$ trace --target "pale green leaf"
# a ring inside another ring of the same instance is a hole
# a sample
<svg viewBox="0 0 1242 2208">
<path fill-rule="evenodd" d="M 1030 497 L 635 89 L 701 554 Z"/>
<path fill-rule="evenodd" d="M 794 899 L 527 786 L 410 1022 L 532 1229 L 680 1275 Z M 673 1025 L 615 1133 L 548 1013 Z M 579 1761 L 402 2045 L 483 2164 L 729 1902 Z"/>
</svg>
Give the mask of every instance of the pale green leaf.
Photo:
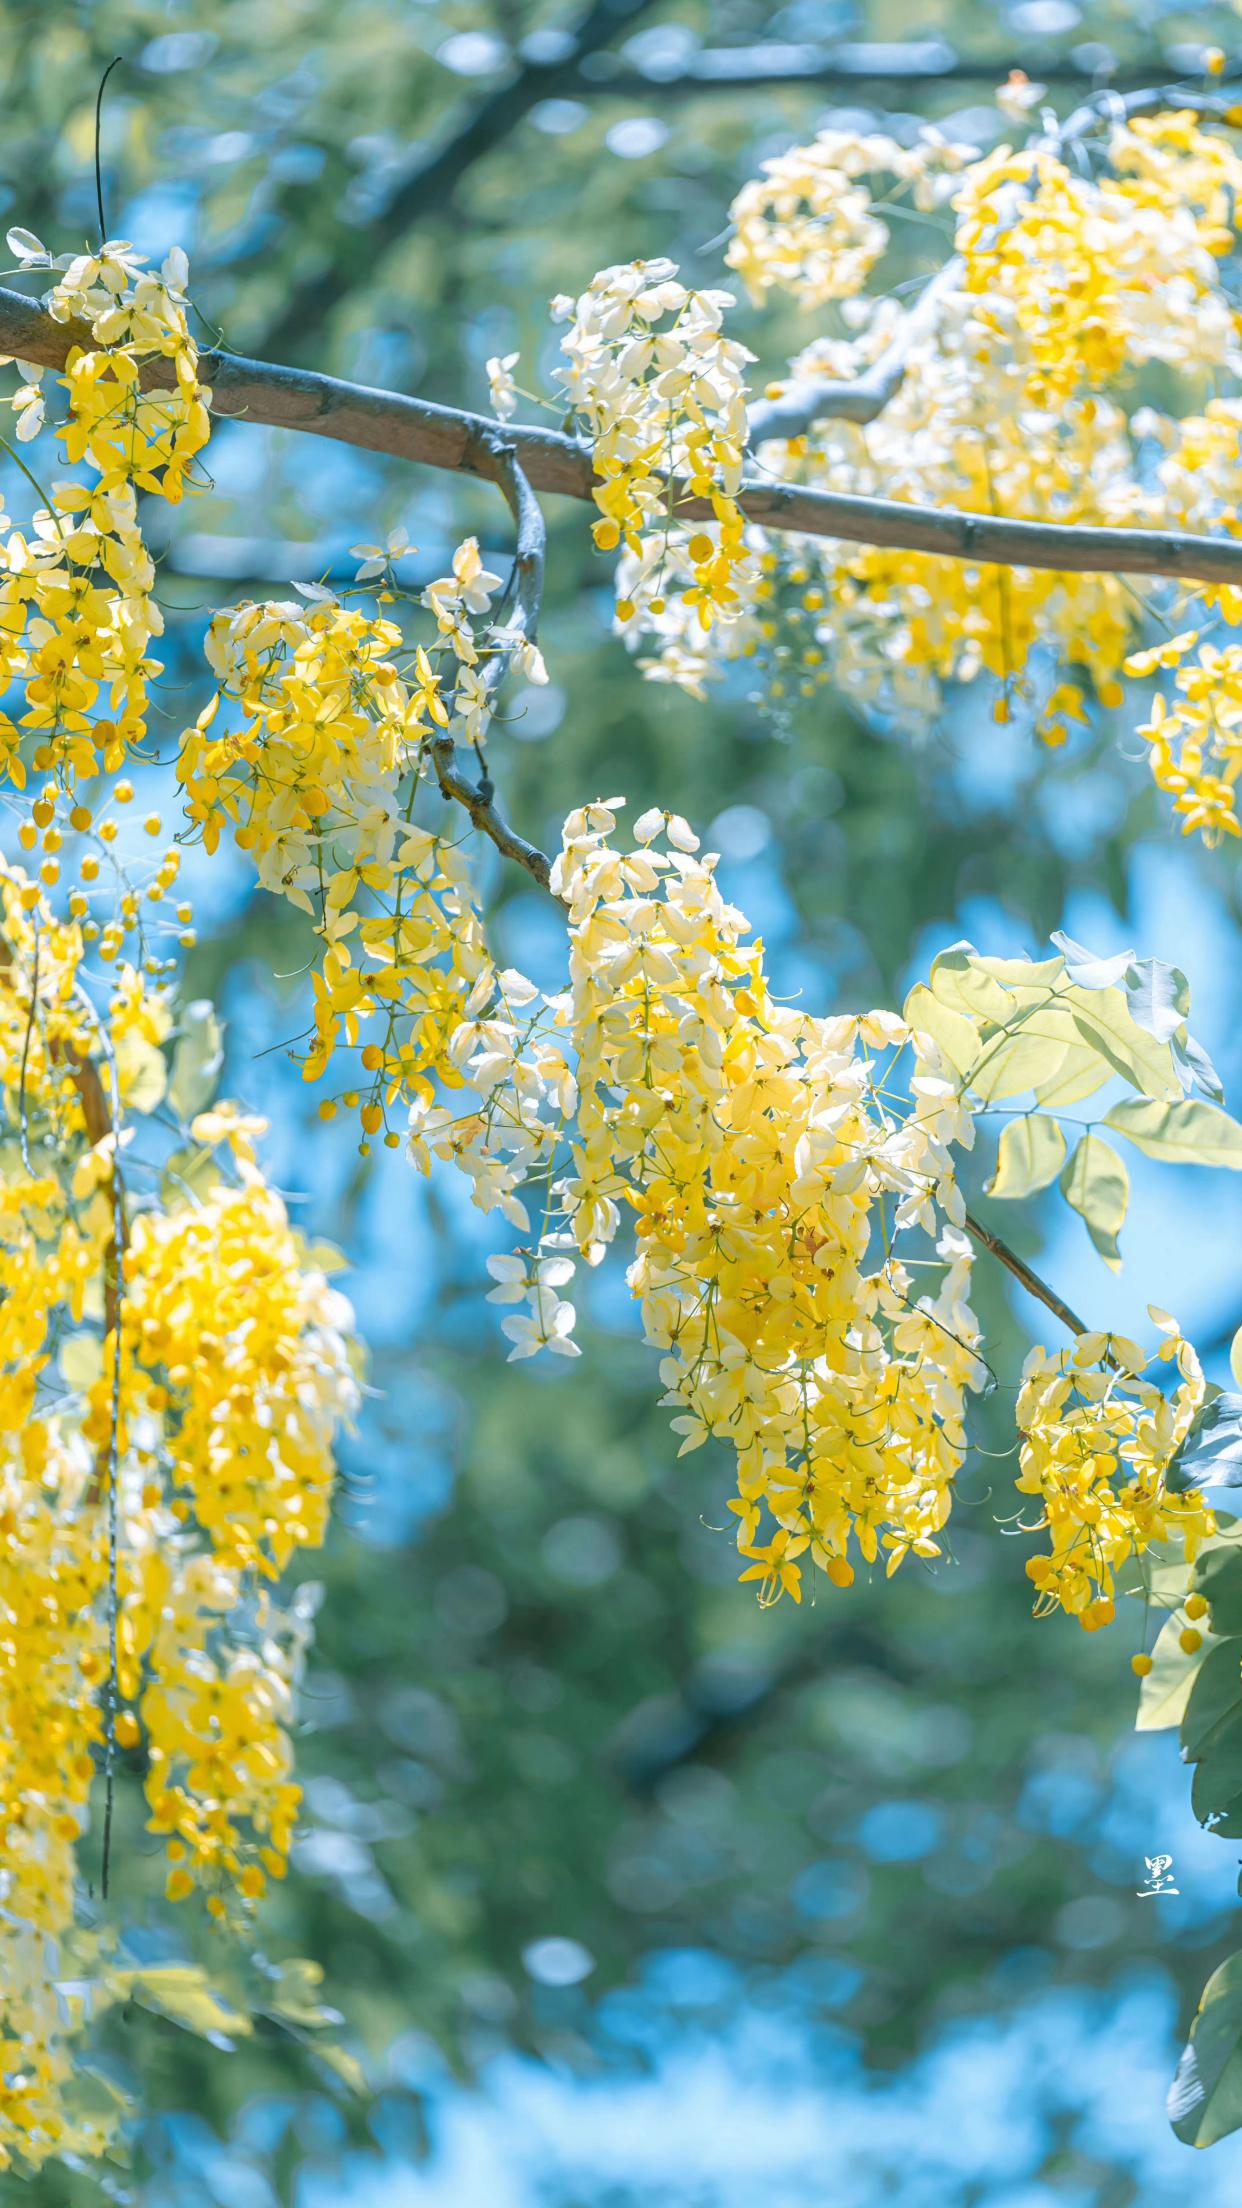
<svg viewBox="0 0 1242 2208">
<path fill-rule="evenodd" d="M 167 1083 L 167 1066 L 162 1052 L 138 1034 L 132 1033 L 121 1038 L 116 1045 L 116 1073 L 121 1102 L 127 1111 L 146 1114 L 155 1110 L 163 1098 Z"/>
<path fill-rule="evenodd" d="M 59 1354 L 60 1369 L 66 1385 L 72 1390 L 83 1391 L 88 1390 L 99 1377 L 103 1367 L 103 1342 L 101 1336 L 83 1332 L 73 1332 L 61 1343 Z"/>
<path fill-rule="evenodd" d="M 1142 1096 L 1175 1099 L 1183 1094 L 1170 1049 L 1137 1025 L 1131 1016 L 1124 996 L 1119 990 L 1108 988 L 1090 991 L 1072 991 L 1071 1001 L 1075 1025 L 1082 1039 L 1093 1046 L 1114 1070 Z"/>
<path fill-rule="evenodd" d="M 1182 2055 L 1168 2099 L 1168 2113 L 1176 2136 L 1188 2145 L 1204 2149 L 1242 2126 L 1242 1953 L 1234 1953 L 1212 1974 L 1201 1996 L 1189 2042 Z"/>
<path fill-rule="evenodd" d="M 1189 1655 L 1181 1648 L 1179 1637 L 1183 1627 L 1179 1618 L 1170 1617 L 1162 1628 L 1152 1651 L 1152 1670 L 1141 1681 L 1138 1712 L 1135 1721 L 1137 1730 L 1161 1730 L 1180 1726 L 1197 1676 L 1212 1643 L 1206 1635 L 1199 1649 Z M 1179 1577 L 1185 1586 L 1185 1567 Z"/>
<path fill-rule="evenodd" d="M 1001 1132 L 996 1170 L 988 1189 L 989 1195 L 1014 1200 L 1025 1197 L 1048 1185 L 1060 1172 L 1066 1156 L 1066 1140 L 1059 1123 L 1053 1118 L 1034 1114 L 1009 1122 Z"/>
<path fill-rule="evenodd" d="M 1235 1333 L 1232 1341 L 1230 1351 L 1230 1370 L 1239 1388 L 1242 1389 L 1242 1326 Z"/>
<path fill-rule="evenodd" d="M 1189 984 L 1180 969 L 1156 959 L 1133 962 L 1125 978 L 1125 990 L 1132 1018 L 1161 1042 L 1172 1042 L 1189 1013 L 1190 1003 Z"/>
<path fill-rule="evenodd" d="M 1066 1045 L 1029 1032 L 1024 1025 L 994 1049 L 986 1047 L 980 1055 L 977 1068 L 967 1075 L 968 1087 L 981 1102 L 988 1103 L 1032 1091 L 1044 1080 L 1053 1079 L 1065 1055 Z"/>
<path fill-rule="evenodd" d="M 187 2029 L 207 2038 L 220 2033 L 235 2037 L 248 2035 L 252 2028 L 250 2017 L 230 2004 L 212 1984 L 205 1971 L 194 1964 L 167 1964 L 112 1972 L 108 1985 L 118 1998 L 131 1999 L 162 2014 Z"/>
<path fill-rule="evenodd" d="M 1142 1099 L 1123 1099 L 1107 1113 L 1105 1123 L 1147 1154 L 1160 1160 L 1242 1170 L 1242 1126 L 1218 1107 L 1200 1099 L 1180 1097 L 1175 1101 L 1159 1103 Z"/>
<path fill-rule="evenodd" d="M 947 1060 L 959 1074 L 965 1074 L 979 1054 L 980 1038 L 978 1027 L 971 1018 L 948 1007 L 921 982 L 907 995 L 903 1015 L 912 1030 L 926 1034 L 939 1046 Z"/>
<path fill-rule="evenodd" d="M 1113 1070 L 1094 1047 L 1079 1038 L 1068 1047 L 1056 1072 L 1036 1085 L 1035 1094 L 1039 1104 L 1054 1109 L 1065 1108 L 1098 1091 L 1112 1076 Z"/>
<path fill-rule="evenodd" d="M 213 1099 L 223 1062 L 223 1030 L 210 1001 L 198 1000 L 186 1006 L 182 1016 L 168 1089 L 168 1103 L 179 1121 L 186 1124 Z"/>
<path fill-rule="evenodd" d="M 1090 1132 L 1081 1137 L 1060 1176 L 1060 1186 L 1069 1204 L 1082 1216 L 1097 1250 L 1113 1270 L 1120 1264 L 1117 1236 L 1126 1216 L 1129 1191 L 1128 1175 L 1122 1159 L 1110 1145 Z"/>
<path fill-rule="evenodd" d="M 1063 954 L 1066 970 L 1071 983 L 1091 991 L 1116 986 L 1124 977 L 1133 960 L 1133 949 L 1103 957 L 1088 950 L 1062 931 L 1054 931 L 1050 939 Z"/>
</svg>

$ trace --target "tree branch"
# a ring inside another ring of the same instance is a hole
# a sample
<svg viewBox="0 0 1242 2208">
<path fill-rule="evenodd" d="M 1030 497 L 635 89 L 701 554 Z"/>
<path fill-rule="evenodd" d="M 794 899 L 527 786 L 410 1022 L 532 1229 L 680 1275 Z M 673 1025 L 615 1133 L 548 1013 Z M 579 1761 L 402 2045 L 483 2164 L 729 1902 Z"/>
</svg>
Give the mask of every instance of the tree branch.
<svg viewBox="0 0 1242 2208">
<path fill-rule="evenodd" d="M 1086 1324 L 1066 1302 L 1006 1243 L 989 1228 L 967 1213 L 963 1222 L 971 1236 L 996 1257 L 1027 1292 L 1046 1307 L 1072 1334 L 1081 1335 L 1089 1331 Z"/>
<path fill-rule="evenodd" d="M 581 98 L 604 95 L 633 101 L 716 93 L 747 93 L 769 87 L 858 90 L 860 86 L 890 94 L 899 88 L 920 92 L 942 84 L 1002 84 L 1017 66 L 1038 82 L 1089 87 L 1105 79 L 1112 90 L 1139 89 L 1164 72 L 1168 57 L 1155 54 L 1144 66 L 1119 68 L 1062 55 L 1008 57 L 958 53 L 941 38 L 895 42 L 765 42 L 735 47 L 700 47 L 684 58 L 643 68 L 601 53 L 585 64 L 579 63 L 566 87 Z"/>
<path fill-rule="evenodd" d="M 372 266 L 428 217 L 445 214 L 452 192 L 469 169 L 506 139 L 536 104 L 574 87 L 583 64 L 648 10 L 653 0 L 596 0 L 574 26 L 562 32 L 546 30 L 527 41 L 527 56 L 516 73 L 485 97 L 435 151 L 409 169 L 365 231 L 338 221 L 325 247 L 322 265 L 294 286 L 277 317 L 263 332 L 263 344 L 278 353 L 294 350 L 311 328 L 318 332 L 352 287 L 360 248 Z"/>
<path fill-rule="evenodd" d="M 512 443 L 496 428 L 489 442 L 499 481 L 516 523 L 515 555 L 509 588 L 514 601 L 503 626 L 509 639 L 535 641 L 541 604 L 547 534 L 539 505 L 515 455 Z M 441 794 L 463 806 L 475 826 L 493 842 L 503 855 L 519 863 L 545 890 L 549 887 L 550 863 L 546 855 L 511 828 L 496 809 L 490 777 L 484 772 L 477 786 L 462 772 L 451 732 L 432 741 L 432 758 Z M 497 649 L 487 668 L 486 681 L 493 700 L 499 689 L 515 647 L 512 641 Z"/>
<path fill-rule="evenodd" d="M 1070 525 L 986 515 L 750 479 L 744 485 L 738 501 L 746 517 L 771 531 L 941 556 L 978 565 L 1013 566 L 1053 571 L 1147 575 L 1203 583 L 1242 583 L 1242 540 L 1169 531 Z M 326 437 L 356 447 L 499 483 L 502 473 L 495 449 L 497 422 L 483 416 L 297 369 L 218 352 L 200 355 L 202 377 L 212 385 L 214 414 Z M 589 450 L 570 435 L 531 425 L 508 425 L 504 439 L 531 488 L 588 502 L 596 479 Z M 54 321 L 43 309 L 13 291 L 0 289 L 0 354 L 60 369 L 73 346 L 93 343 L 88 330 Z M 673 485 L 676 514 L 685 520 L 712 519 L 710 501 L 679 496 Z M 173 377 L 164 362 L 152 362 L 142 379 L 148 387 L 168 387 Z"/>
</svg>

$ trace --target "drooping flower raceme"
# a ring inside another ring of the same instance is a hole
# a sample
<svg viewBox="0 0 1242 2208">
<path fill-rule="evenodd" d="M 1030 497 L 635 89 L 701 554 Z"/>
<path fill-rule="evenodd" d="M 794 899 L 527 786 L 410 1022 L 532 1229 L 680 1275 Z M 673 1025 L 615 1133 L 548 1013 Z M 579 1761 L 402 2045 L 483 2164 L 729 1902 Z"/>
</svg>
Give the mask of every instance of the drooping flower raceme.
<svg viewBox="0 0 1242 2208">
<path fill-rule="evenodd" d="M 1022 1442 L 1019 1490 L 1040 1499 L 1040 1525 L 1049 1533 L 1049 1553 L 1031 1559 L 1025 1568 L 1037 1591 L 1037 1612 L 1062 1607 L 1090 1631 L 1112 1621 L 1116 1575 L 1123 1564 L 1155 1543 L 1180 1536 L 1188 1561 L 1215 1530 L 1215 1518 L 1198 1489 L 1172 1490 L 1167 1481 L 1168 1466 L 1204 1402 L 1205 1385 L 1198 1358 L 1167 1314 L 1150 1307 L 1164 1338 L 1157 1357 L 1174 1364 L 1180 1379 L 1171 1395 L 1146 1375 L 1155 1359 L 1127 1338 L 1089 1333 L 1051 1357 L 1039 1346 L 1027 1358 L 1016 1412 Z"/>
</svg>

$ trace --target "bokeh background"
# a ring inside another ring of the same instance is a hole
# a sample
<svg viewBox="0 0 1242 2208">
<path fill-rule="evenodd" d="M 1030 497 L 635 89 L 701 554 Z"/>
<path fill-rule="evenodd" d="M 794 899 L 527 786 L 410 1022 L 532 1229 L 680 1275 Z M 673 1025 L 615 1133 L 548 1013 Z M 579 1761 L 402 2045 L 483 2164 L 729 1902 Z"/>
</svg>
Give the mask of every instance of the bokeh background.
<svg viewBox="0 0 1242 2208">
<path fill-rule="evenodd" d="M 228 1022 L 227 1090 L 271 1115 L 270 1161 L 310 1234 L 339 1242 L 373 1356 L 367 1413 L 349 1447 L 299 1745 L 307 1829 L 265 1926 L 270 1954 L 318 1957 L 364 2092 L 276 2031 L 216 2049 L 137 2012 L 118 2019 L 112 2058 L 150 2110 L 117 2193 L 160 2207 L 449 2203 L 454 2208 L 732 2208 L 738 2202 L 1155 2208 L 1191 2182 L 1204 2208 L 1238 2198 L 1242 2144 L 1195 2159 L 1167 2133 L 1162 2096 L 1201 1982 L 1238 1936 L 1234 1851 L 1195 1828 L 1171 1737 L 1131 1734 L 1139 1615 L 1096 1638 L 1031 1618 L 1012 1488 L 1012 1381 L 1047 1315 L 978 1270 L 1000 1387 L 981 1411 L 945 1566 L 763 1615 L 735 1581 L 722 1455 L 678 1464 L 619 1267 L 593 1282 L 578 1364 L 510 1367 L 481 1287 L 490 1231 L 448 1176 L 425 1183 L 391 1154 L 361 1160 L 290 1064 L 309 948 L 299 920 L 225 858 L 191 870 L 202 935 L 187 986 L 218 998 Z M 521 381 L 542 382 L 556 352 L 545 303 L 611 261 L 668 252 L 700 283 L 718 283 L 728 199 L 761 159 L 830 121 L 923 116 L 984 147 L 1001 132 L 990 89 L 1018 64 L 1069 103 L 1095 84 L 1194 74 L 1205 41 L 1242 52 L 1237 15 L 1139 0 L 871 1 L 537 4 L 519 0 L 0 0 L 2 212 L 64 250 L 92 235 L 94 92 L 114 54 L 102 139 L 110 229 L 155 254 L 183 243 L 204 317 L 232 346 L 465 405 L 486 406 L 485 357 L 522 347 Z M 768 711 L 741 674 L 702 704 L 643 682 L 611 628 L 611 583 L 579 509 L 553 505 L 545 644 L 553 681 L 514 700 L 492 760 L 509 815 L 545 844 L 572 803 L 615 791 L 685 811 L 723 855 L 724 883 L 765 937 L 780 985 L 818 1010 L 890 1003 L 949 941 L 1038 953 L 1051 929 L 1179 962 L 1192 980 L 1196 1029 L 1240 1098 L 1238 860 L 1181 845 L 1157 807 L 1126 726 L 1098 722 L 1053 756 L 966 690 L 929 733 L 863 723 L 831 689 Z M 411 581 L 437 574 L 465 528 L 504 560 L 506 512 L 482 487 L 246 425 L 222 425 L 210 450 L 214 488 L 172 518 L 160 583 L 168 621 L 165 756 L 201 700 L 201 634 L 215 604 L 351 575 L 348 546 L 405 524 Z M 1050 1206 L 1012 1233 L 1089 1315 L 1140 1329 L 1149 1297 L 1174 1308 L 1220 1378 L 1242 1304 L 1237 1188 L 1140 1161 L 1119 1282 Z M 562 955 L 556 915 L 485 859 L 504 954 L 549 981 Z M 158 1867 L 131 1803 L 123 1825 L 123 1904 L 152 1958 L 172 1952 L 157 1920 Z M 741 324 L 769 370 L 812 333 L 793 311 Z M 42 2206 L 98 2197 L 92 2177 L 59 2172 L 24 2190 Z M 909 223 L 898 241 L 911 280 L 943 253 L 943 235 Z M 1139 1899 L 1145 1854 L 1173 1854 L 1179 1897 Z"/>
</svg>

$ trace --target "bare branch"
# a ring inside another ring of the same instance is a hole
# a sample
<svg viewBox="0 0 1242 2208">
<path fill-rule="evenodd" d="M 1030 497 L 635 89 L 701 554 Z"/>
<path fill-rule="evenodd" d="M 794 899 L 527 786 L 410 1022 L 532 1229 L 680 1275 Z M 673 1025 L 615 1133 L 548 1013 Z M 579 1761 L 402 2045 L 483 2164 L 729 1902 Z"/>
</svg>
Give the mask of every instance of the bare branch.
<svg viewBox="0 0 1242 2208">
<path fill-rule="evenodd" d="M 933 331 L 943 302 L 961 279 L 962 265 L 955 255 L 933 276 L 881 354 L 856 378 L 799 377 L 781 389 L 780 397 L 756 403 L 749 411 L 748 448 L 753 450 L 767 439 L 791 440 L 804 435 L 818 420 L 843 419 L 863 426 L 877 418 L 895 395 L 904 378 L 909 358 L 918 342 Z"/>
<path fill-rule="evenodd" d="M 749 479 L 738 501 L 747 517 L 771 531 L 930 554 L 980 565 L 1153 576 L 1200 583 L 1242 583 L 1242 541 L 1177 532 L 1059 524 L 978 514 Z M 200 355 L 203 378 L 212 384 L 215 414 L 325 436 L 355 447 L 497 482 L 502 478 L 495 448 L 497 423 L 486 417 L 292 368 L 221 353 Z M 505 439 L 531 488 L 589 502 L 595 480 L 589 449 L 563 432 L 509 424 Z M 88 331 L 59 323 L 19 294 L 0 289 L 0 352 L 59 368 L 74 344 L 91 343 Z M 675 495 L 676 512 L 683 520 L 712 519 L 710 502 Z M 173 380 L 164 362 L 154 362 L 144 374 L 144 384 L 162 388 Z"/>
<path fill-rule="evenodd" d="M 539 505 L 514 453 L 513 445 L 500 430 L 492 429 L 490 447 L 499 482 L 513 513 L 516 527 L 515 553 L 509 589 L 512 599 L 504 624 L 505 642 L 488 662 L 486 680 L 493 699 L 498 691 L 517 644 L 535 641 L 541 605 L 547 533 Z M 474 824 L 507 857 L 519 864 L 546 890 L 550 882 L 550 863 L 546 855 L 515 832 L 497 811 L 490 777 L 484 772 L 476 786 L 462 771 L 451 732 L 433 741 L 432 757 L 441 794 L 463 806 Z"/>
<path fill-rule="evenodd" d="M 1045 1306 L 1072 1334 L 1081 1335 L 1089 1331 L 1086 1324 L 1062 1298 L 994 1232 L 967 1212 L 964 1223 L 968 1233 L 999 1260 L 1026 1291 Z"/>
</svg>

